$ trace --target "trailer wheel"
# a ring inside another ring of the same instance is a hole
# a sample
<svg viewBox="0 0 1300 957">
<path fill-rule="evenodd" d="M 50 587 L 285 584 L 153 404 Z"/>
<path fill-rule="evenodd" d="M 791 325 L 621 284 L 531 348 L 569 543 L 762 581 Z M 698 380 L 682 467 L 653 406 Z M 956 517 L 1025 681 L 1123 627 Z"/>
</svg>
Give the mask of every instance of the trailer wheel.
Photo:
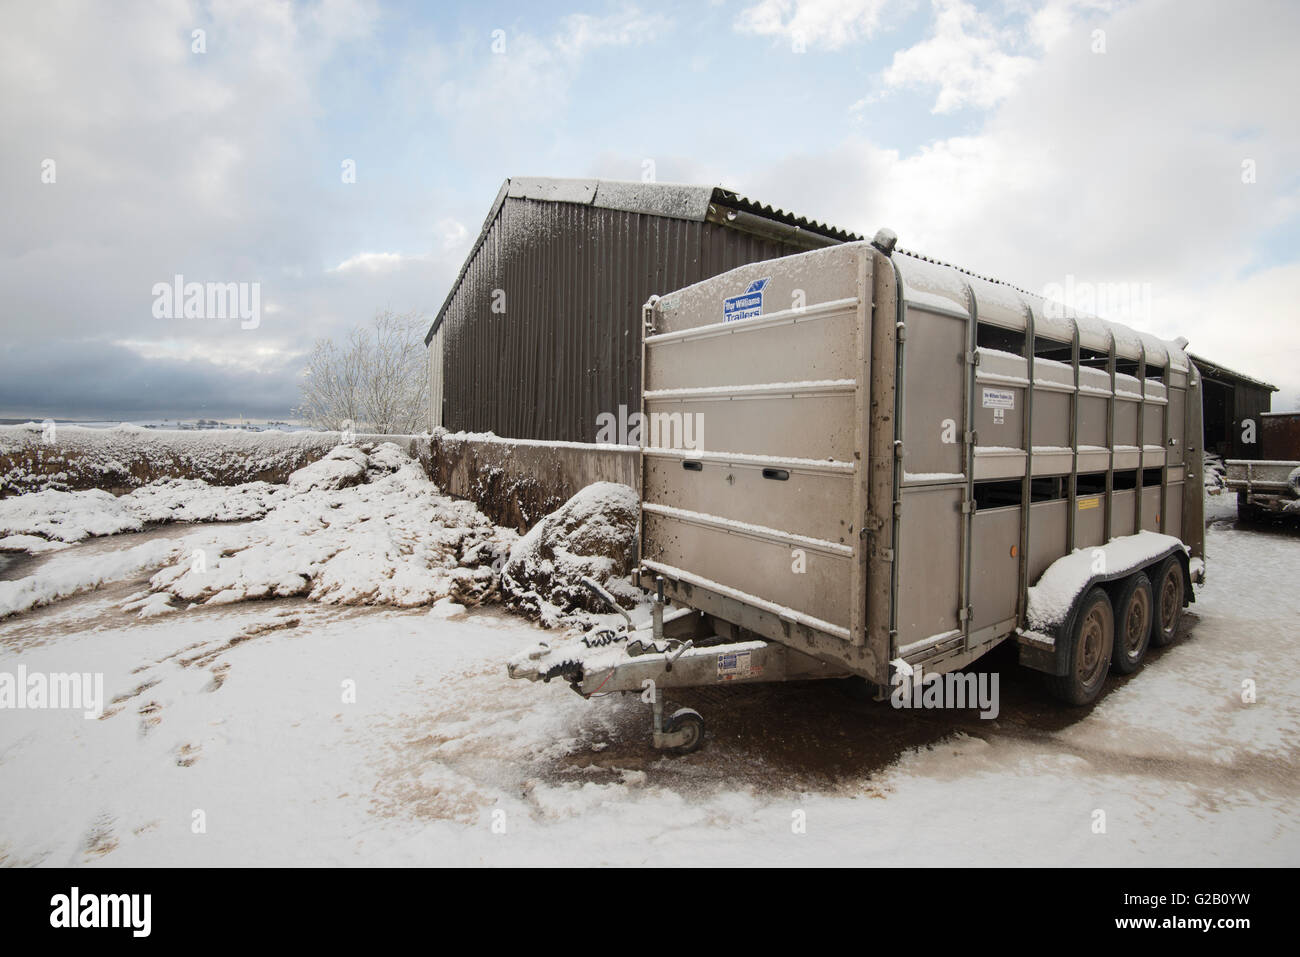
<svg viewBox="0 0 1300 957">
<path fill-rule="evenodd" d="M 1151 642 L 1159 648 L 1172 643 L 1177 636 L 1183 607 L 1185 584 L 1181 563 L 1177 556 L 1170 556 L 1160 566 L 1155 577 L 1155 616 L 1152 623 Z"/>
<path fill-rule="evenodd" d="M 1080 706 L 1091 704 L 1100 694 L 1108 671 L 1115 639 L 1114 615 L 1110 600 L 1105 591 L 1099 587 L 1094 587 L 1085 596 L 1075 612 L 1067 638 L 1070 643 L 1068 673 L 1061 676 L 1048 676 L 1049 689 L 1057 698 L 1071 705 Z"/>
<path fill-rule="evenodd" d="M 704 736 L 704 720 L 698 711 L 688 708 L 681 708 L 674 712 L 668 719 L 664 730 L 669 733 L 680 732 L 685 733 L 685 742 L 670 749 L 675 753 L 680 754 L 689 754 L 699 749 L 703 742 Z"/>
<path fill-rule="evenodd" d="M 1115 643 L 1111 663 L 1111 670 L 1119 674 L 1131 674 L 1137 670 L 1146 654 L 1151 639 L 1154 601 L 1152 585 L 1145 572 L 1137 572 L 1125 580 L 1119 589 L 1115 603 L 1116 619 Z"/>
</svg>

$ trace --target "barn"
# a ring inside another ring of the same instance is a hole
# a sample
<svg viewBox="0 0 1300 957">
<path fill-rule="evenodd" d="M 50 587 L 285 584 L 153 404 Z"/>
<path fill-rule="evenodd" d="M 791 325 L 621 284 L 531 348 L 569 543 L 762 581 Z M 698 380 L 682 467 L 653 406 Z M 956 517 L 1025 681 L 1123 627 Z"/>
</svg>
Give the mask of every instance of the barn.
<svg viewBox="0 0 1300 957">
<path fill-rule="evenodd" d="M 590 179 L 510 178 L 503 184 L 465 263 L 426 335 L 430 382 L 430 426 L 519 439 L 592 443 L 597 440 L 599 416 L 639 408 L 641 307 L 651 295 L 667 293 L 742 265 L 860 239 L 857 235 L 752 201 L 724 188 Z"/>
<path fill-rule="evenodd" d="M 1226 367 L 1207 358 L 1189 353 L 1191 359 L 1201 371 L 1203 379 L 1203 414 L 1206 451 L 1228 458 L 1243 459 L 1261 459 L 1261 432 L 1263 417 L 1270 412 L 1273 392 L 1278 391 L 1277 387 Z"/>
</svg>

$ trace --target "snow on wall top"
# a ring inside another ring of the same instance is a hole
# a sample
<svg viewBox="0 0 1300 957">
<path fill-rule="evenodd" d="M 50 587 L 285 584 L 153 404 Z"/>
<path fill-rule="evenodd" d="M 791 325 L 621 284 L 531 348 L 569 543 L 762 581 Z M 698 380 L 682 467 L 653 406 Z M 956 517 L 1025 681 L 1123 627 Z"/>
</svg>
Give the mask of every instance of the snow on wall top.
<svg viewBox="0 0 1300 957">
<path fill-rule="evenodd" d="M 94 428 L 72 425 L 45 426 L 35 422 L 14 426 L 0 426 L 0 495 L 43 488 L 135 487 L 163 477 L 200 478 L 215 484 L 229 484 L 285 474 L 323 456 L 345 437 L 339 432 L 298 431 L 194 430 L 143 429 L 138 427 Z M 411 450 L 422 438 L 358 435 L 352 438 L 359 443 L 396 439 Z"/>
</svg>

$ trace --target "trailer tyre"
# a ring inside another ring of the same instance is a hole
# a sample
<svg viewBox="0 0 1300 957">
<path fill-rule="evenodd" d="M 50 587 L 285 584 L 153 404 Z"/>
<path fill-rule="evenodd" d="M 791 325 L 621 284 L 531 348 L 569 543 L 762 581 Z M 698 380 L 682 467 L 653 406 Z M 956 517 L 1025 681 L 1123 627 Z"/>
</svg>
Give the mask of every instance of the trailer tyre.
<svg viewBox="0 0 1300 957">
<path fill-rule="evenodd" d="M 1172 643 L 1177 636 L 1182 613 L 1186 585 L 1181 563 L 1177 556 L 1170 556 L 1160 566 L 1155 576 L 1154 606 L 1155 612 L 1152 623 L 1151 643 L 1158 647 L 1163 647 Z"/>
<path fill-rule="evenodd" d="M 1148 649 L 1151 638 L 1154 609 L 1153 587 L 1146 573 L 1139 572 L 1122 581 L 1114 605 L 1116 615 L 1114 648 L 1110 669 L 1117 674 L 1131 674 L 1138 669 Z"/>
<path fill-rule="evenodd" d="M 667 720 L 665 730 L 670 733 L 682 731 L 686 733 L 685 742 L 670 749 L 676 754 L 689 754 L 699 749 L 704 739 L 704 719 L 696 710 L 688 708 L 683 708 L 674 712 Z"/>
<path fill-rule="evenodd" d="M 1090 705 L 1099 696 L 1109 669 L 1115 638 L 1114 615 L 1109 597 L 1101 587 L 1094 587 L 1083 598 L 1076 610 L 1066 637 L 1069 642 L 1069 671 L 1063 676 L 1049 676 L 1048 685 L 1054 696 L 1066 703 L 1077 706 Z"/>
</svg>

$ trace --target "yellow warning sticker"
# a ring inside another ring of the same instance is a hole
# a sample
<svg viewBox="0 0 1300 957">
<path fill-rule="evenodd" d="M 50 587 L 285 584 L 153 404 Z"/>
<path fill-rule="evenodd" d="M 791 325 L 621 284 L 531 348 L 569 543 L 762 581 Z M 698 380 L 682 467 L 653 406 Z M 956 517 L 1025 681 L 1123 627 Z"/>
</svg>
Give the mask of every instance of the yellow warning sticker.
<svg viewBox="0 0 1300 957">
<path fill-rule="evenodd" d="M 1077 506 L 1078 510 L 1085 510 L 1099 507 L 1100 501 L 1099 497 L 1093 497 L 1091 498 L 1087 498 L 1079 499 Z"/>
</svg>

